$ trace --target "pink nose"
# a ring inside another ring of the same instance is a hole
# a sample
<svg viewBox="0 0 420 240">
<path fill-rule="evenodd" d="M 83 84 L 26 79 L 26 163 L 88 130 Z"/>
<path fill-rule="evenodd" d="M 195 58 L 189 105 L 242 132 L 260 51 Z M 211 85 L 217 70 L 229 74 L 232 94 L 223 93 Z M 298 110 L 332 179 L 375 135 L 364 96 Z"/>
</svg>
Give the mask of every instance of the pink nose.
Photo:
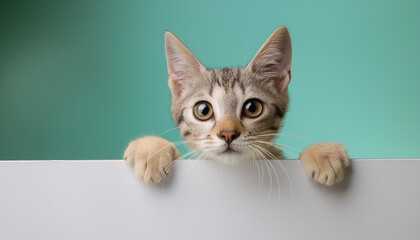
<svg viewBox="0 0 420 240">
<path fill-rule="evenodd" d="M 240 133 L 238 131 L 234 130 L 222 130 L 218 135 L 218 137 L 225 140 L 225 142 L 229 144 L 238 137 L 239 137 Z"/>
</svg>

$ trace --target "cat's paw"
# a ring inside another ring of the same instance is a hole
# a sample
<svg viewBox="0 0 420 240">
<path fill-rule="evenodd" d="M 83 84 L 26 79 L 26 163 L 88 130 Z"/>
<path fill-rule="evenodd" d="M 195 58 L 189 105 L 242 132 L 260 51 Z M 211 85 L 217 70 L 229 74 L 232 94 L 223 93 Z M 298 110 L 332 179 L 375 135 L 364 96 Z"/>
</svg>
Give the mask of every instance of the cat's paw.
<svg viewBox="0 0 420 240">
<path fill-rule="evenodd" d="M 154 136 L 146 136 L 134 140 L 130 142 L 124 153 L 124 159 L 127 165 L 134 167 L 136 177 L 147 184 L 151 184 L 158 183 L 169 170 L 173 161 L 179 157 L 179 153 L 174 144 L 162 138 Z"/>
<path fill-rule="evenodd" d="M 305 168 L 308 175 L 318 182 L 322 184 L 328 185 L 332 185 L 339 182 L 343 180 L 346 168 L 350 167 L 350 160 L 344 147 L 338 143 L 317 143 L 310 146 L 303 151 L 300 155 L 300 159 L 304 165 Z"/>
</svg>

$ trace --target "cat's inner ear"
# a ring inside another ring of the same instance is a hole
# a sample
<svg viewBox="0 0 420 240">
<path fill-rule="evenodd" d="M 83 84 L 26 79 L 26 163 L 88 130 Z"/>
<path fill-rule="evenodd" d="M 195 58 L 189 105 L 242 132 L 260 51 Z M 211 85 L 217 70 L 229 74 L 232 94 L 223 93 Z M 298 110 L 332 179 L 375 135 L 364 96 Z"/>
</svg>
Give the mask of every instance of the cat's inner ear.
<svg viewBox="0 0 420 240">
<path fill-rule="evenodd" d="M 170 88 L 173 95 L 177 96 L 181 95 L 182 91 L 193 84 L 200 76 L 206 69 L 192 53 L 177 39 L 175 35 L 168 31 L 165 34 L 165 48 L 167 63 L 168 73 L 169 77 L 168 82 Z"/>
<path fill-rule="evenodd" d="M 277 91 L 282 92 L 286 90 L 290 80 L 291 76 L 290 72 L 292 52 L 290 35 L 286 27 L 283 26 L 276 29 L 270 36 L 256 54 L 251 60 L 246 67 L 246 70 L 258 75 L 265 79 L 273 81 Z"/>
</svg>

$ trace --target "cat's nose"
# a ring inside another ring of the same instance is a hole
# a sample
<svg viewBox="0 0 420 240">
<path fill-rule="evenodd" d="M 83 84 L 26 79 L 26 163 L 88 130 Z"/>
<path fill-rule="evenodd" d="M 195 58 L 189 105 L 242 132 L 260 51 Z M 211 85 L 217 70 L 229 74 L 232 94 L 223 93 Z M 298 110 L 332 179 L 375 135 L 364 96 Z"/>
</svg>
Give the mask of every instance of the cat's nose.
<svg viewBox="0 0 420 240">
<path fill-rule="evenodd" d="M 225 142 L 229 144 L 234 140 L 239 137 L 240 133 L 238 131 L 234 130 L 222 130 L 218 135 L 218 137 L 225 140 Z"/>
</svg>

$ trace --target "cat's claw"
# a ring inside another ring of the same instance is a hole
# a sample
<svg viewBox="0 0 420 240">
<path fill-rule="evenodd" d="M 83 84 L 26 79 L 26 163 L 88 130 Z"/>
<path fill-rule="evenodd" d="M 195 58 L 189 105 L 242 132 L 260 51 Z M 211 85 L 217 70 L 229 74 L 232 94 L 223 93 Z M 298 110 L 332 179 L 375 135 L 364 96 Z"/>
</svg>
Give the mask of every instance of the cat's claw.
<svg viewBox="0 0 420 240">
<path fill-rule="evenodd" d="M 146 136 L 134 140 L 130 142 L 124 153 L 124 159 L 127 165 L 134 167 L 135 174 L 138 179 L 141 180 L 147 184 L 154 184 L 160 182 L 165 174 L 169 171 L 172 163 L 175 159 L 179 158 L 179 153 L 174 144 L 162 138 L 153 136 Z"/>
<path fill-rule="evenodd" d="M 346 168 L 350 167 L 350 160 L 344 147 L 338 143 L 317 143 L 312 145 L 307 148 L 300 154 L 300 158 L 305 168 L 308 175 L 318 182 L 329 186 L 339 182 L 343 180 L 345 173 Z"/>
</svg>

